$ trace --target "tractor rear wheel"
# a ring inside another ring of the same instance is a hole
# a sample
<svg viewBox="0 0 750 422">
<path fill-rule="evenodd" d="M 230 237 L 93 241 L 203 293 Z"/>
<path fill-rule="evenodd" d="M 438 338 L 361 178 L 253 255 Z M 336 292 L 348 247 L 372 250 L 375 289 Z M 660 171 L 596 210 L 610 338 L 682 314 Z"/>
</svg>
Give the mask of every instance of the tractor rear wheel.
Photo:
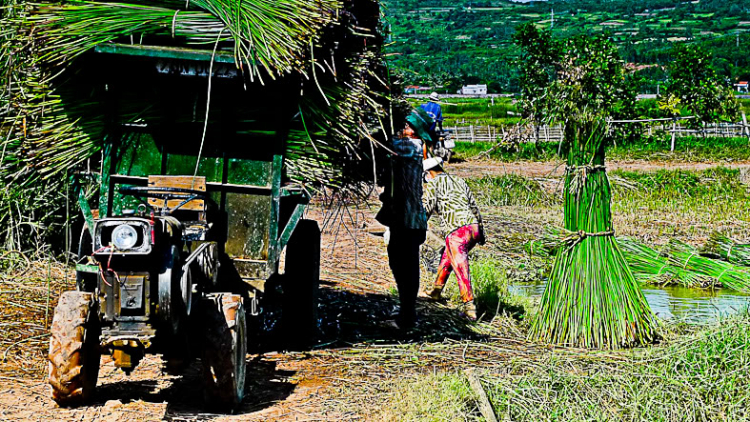
<svg viewBox="0 0 750 422">
<path fill-rule="evenodd" d="M 239 406 L 244 396 L 247 346 L 245 310 L 241 296 L 227 293 L 209 294 L 202 302 L 203 319 L 205 327 L 202 361 L 204 386 L 204 396 L 207 406 L 221 410 L 233 410 Z"/>
<path fill-rule="evenodd" d="M 287 346 L 294 349 L 305 349 L 312 345 L 315 340 L 318 330 L 318 296 L 320 272 L 320 254 L 321 234 L 317 221 L 304 219 L 299 221 L 287 245 L 285 264 L 285 273 L 283 279 L 283 296 L 282 325 Z"/>
<path fill-rule="evenodd" d="M 99 339 L 100 328 L 95 299 L 93 293 L 74 291 L 63 292 L 55 310 L 52 324 L 49 356 L 49 382 L 53 399 L 61 406 L 73 406 L 87 402 L 93 397 L 97 383 L 100 361 Z"/>
</svg>

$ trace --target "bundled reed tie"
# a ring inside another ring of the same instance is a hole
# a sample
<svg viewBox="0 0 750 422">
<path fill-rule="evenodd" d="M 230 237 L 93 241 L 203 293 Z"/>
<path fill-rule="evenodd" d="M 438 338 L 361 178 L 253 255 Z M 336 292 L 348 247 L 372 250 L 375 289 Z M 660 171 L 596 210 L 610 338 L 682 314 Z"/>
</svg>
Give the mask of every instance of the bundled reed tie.
<svg viewBox="0 0 750 422">
<path fill-rule="evenodd" d="M 574 232 L 564 229 L 560 229 L 560 232 L 566 236 L 559 240 L 560 246 L 564 246 L 568 248 L 572 248 L 587 238 L 593 237 L 610 236 L 614 236 L 615 234 L 614 230 L 602 231 L 601 232 L 589 233 L 583 230 L 581 230 Z"/>
<path fill-rule="evenodd" d="M 606 166 L 602 164 L 598 165 L 585 164 L 587 165 L 572 166 L 570 165 L 566 166 L 566 175 L 572 175 L 570 186 L 571 191 L 578 196 L 584 187 L 589 174 L 598 171 L 606 171 Z"/>
</svg>

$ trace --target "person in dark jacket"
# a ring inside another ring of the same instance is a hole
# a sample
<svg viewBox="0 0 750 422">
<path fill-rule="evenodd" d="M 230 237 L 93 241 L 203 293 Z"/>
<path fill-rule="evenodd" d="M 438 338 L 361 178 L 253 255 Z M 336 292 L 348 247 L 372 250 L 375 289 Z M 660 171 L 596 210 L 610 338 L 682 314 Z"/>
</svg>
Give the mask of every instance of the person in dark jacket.
<svg viewBox="0 0 750 422">
<path fill-rule="evenodd" d="M 390 266 L 399 291 L 400 309 L 395 323 L 400 330 L 407 330 L 413 328 L 416 322 L 416 298 L 418 293 L 420 280 L 419 257 L 420 245 L 425 241 L 427 226 L 427 218 L 422 205 L 423 170 L 422 166 L 424 141 L 431 139 L 428 130 L 432 122 L 421 113 L 413 112 L 407 116 L 407 123 L 403 130 L 392 140 L 391 150 L 396 153 L 390 158 L 390 171 L 386 172 L 384 183 L 385 188 L 380 197 L 383 205 L 375 218 L 382 224 L 389 227 L 390 235 L 387 248 Z"/>
</svg>

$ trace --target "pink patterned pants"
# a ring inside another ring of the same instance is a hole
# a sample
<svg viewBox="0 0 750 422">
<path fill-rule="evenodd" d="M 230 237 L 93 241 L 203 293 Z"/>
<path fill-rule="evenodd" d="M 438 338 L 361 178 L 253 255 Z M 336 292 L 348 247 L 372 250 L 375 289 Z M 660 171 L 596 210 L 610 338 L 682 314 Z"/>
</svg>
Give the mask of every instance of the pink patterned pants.
<svg viewBox="0 0 750 422">
<path fill-rule="evenodd" d="M 435 287 L 443 287 L 446 283 L 451 272 L 455 271 L 461 297 L 464 302 L 472 301 L 474 297 L 472 291 L 470 276 L 468 252 L 476 245 L 480 235 L 478 223 L 460 227 L 447 236 L 446 241 L 446 247 L 441 259 L 438 269 L 437 278 L 435 282 Z"/>
</svg>

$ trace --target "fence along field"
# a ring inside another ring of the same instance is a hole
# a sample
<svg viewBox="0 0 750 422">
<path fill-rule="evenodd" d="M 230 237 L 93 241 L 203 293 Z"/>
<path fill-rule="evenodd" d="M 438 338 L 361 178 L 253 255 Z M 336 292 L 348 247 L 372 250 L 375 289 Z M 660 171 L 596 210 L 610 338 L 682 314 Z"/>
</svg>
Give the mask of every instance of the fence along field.
<svg viewBox="0 0 750 422">
<path fill-rule="evenodd" d="M 526 125 L 520 124 L 505 126 L 482 125 L 457 126 L 447 127 L 453 139 L 459 142 L 492 142 L 499 141 L 507 143 L 561 142 L 563 134 L 563 125 Z M 714 137 L 740 137 L 747 136 L 750 142 L 750 126 L 743 111 L 743 121 L 735 123 L 724 122 L 712 123 L 703 123 L 702 127 L 697 129 L 688 126 L 680 122 L 691 118 L 670 119 L 672 118 L 619 121 L 611 122 L 617 124 L 628 124 L 639 123 L 644 125 L 643 135 L 652 136 L 661 133 L 670 134 L 672 139 L 670 149 L 674 151 L 675 138 L 691 136 Z"/>
</svg>

